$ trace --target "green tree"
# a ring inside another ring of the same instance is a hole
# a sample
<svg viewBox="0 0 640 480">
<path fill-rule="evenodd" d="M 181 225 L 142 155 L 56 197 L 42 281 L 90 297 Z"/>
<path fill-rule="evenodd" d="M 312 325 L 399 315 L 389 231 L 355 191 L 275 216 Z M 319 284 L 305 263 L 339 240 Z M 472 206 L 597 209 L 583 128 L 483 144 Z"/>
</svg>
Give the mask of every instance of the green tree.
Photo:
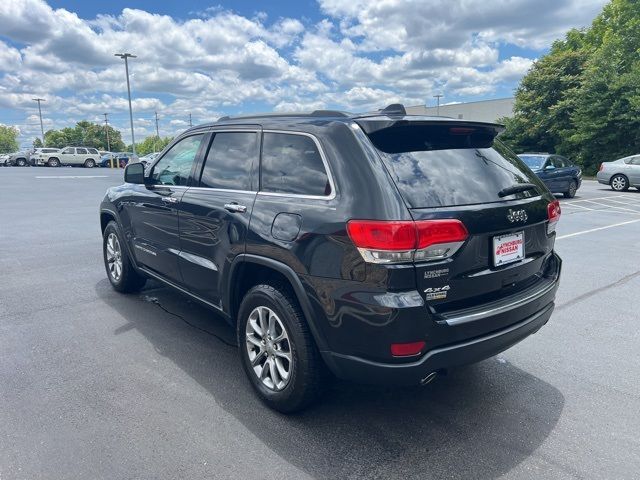
<svg viewBox="0 0 640 480">
<path fill-rule="evenodd" d="M 501 138 L 516 151 L 546 151 L 564 154 L 581 164 L 587 173 L 594 173 L 599 163 L 640 151 L 640 3 L 636 0 L 612 0 L 594 21 L 591 27 L 582 31 L 571 30 L 564 39 L 554 43 L 549 53 L 536 62 L 517 88 L 513 119 L 505 119 L 506 130 Z"/>
<path fill-rule="evenodd" d="M 85 146 L 97 148 L 103 150 L 107 150 L 109 144 L 111 151 L 123 151 L 125 146 L 119 131 L 110 126 L 106 127 L 103 125 L 86 121 L 80 121 L 73 127 L 67 127 L 60 130 L 50 130 L 45 133 L 45 142 L 46 146 L 60 148 L 67 146 Z M 109 142 L 107 142 L 107 127 L 108 131 Z"/>
<path fill-rule="evenodd" d="M 17 139 L 18 135 L 18 130 L 14 127 L 4 125 L 0 125 L 0 153 L 11 153 L 17 151 L 19 147 Z"/>
<path fill-rule="evenodd" d="M 140 143 L 136 145 L 136 153 L 141 156 L 154 152 L 158 152 L 164 149 L 171 141 L 173 137 L 158 137 L 156 134 L 151 136 L 147 137 Z"/>
<path fill-rule="evenodd" d="M 37 137 L 36 137 L 33 142 L 33 147 L 35 148 L 39 148 L 43 147 L 43 144 L 41 139 Z"/>
</svg>

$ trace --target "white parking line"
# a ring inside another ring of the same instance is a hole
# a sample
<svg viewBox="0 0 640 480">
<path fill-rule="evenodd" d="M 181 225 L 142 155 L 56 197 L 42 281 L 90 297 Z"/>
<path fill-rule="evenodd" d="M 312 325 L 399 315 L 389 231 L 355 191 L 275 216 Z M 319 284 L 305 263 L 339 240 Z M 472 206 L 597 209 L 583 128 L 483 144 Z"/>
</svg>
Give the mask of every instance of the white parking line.
<svg viewBox="0 0 640 480">
<path fill-rule="evenodd" d="M 615 205 L 609 205 L 604 203 L 588 200 L 586 200 L 587 202 L 604 207 L 608 209 L 622 210 L 631 212 L 636 213 L 640 213 L 640 211 L 629 208 L 622 207 Z"/>
<path fill-rule="evenodd" d="M 632 220 L 615 224 L 610 225 L 591 229 L 577 232 L 565 235 L 559 236 L 555 240 L 559 240 L 568 238 L 585 234 L 594 232 L 611 228 L 635 223 L 640 222 L 640 219 Z"/>
<path fill-rule="evenodd" d="M 106 175 L 97 175 L 77 176 L 73 176 L 70 175 L 66 176 L 37 176 L 34 178 L 39 179 L 68 179 L 66 178 L 73 179 L 94 178 L 108 178 L 108 176 Z"/>
</svg>

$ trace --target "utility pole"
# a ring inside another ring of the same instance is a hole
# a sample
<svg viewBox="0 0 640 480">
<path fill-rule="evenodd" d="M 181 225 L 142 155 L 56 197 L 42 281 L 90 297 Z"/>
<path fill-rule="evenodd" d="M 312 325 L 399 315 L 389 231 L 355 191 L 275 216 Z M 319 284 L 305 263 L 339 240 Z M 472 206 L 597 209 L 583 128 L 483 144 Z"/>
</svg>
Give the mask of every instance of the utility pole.
<svg viewBox="0 0 640 480">
<path fill-rule="evenodd" d="M 192 115 L 193 114 L 189 113 L 189 127 L 191 128 L 193 126 L 192 121 Z"/>
<path fill-rule="evenodd" d="M 39 116 L 40 120 L 40 121 L 42 140 L 42 144 L 44 148 L 44 146 L 45 142 L 43 124 L 41 108 L 41 102 L 46 101 L 45 99 L 39 98 L 32 99 L 38 103 Z"/>
<path fill-rule="evenodd" d="M 439 94 L 437 94 L 433 96 L 437 99 L 437 116 L 439 116 L 440 98 L 441 98 L 445 95 Z"/>
<path fill-rule="evenodd" d="M 122 58 L 125 62 L 125 67 L 127 84 L 128 98 L 130 118 L 131 129 L 132 147 L 132 152 L 135 157 L 136 154 L 133 119 L 132 110 L 131 94 L 129 77 L 128 62 L 128 58 L 137 58 L 137 56 L 129 53 L 116 53 L 115 56 Z"/>
<path fill-rule="evenodd" d="M 154 152 L 157 151 L 157 142 L 158 142 L 160 138 L 159 131 L 159 126 L 158 115 L 157 111 L 155 111 L 155 115 L 156 133 L 156 139 L 154 143 Z"/>
<path fill-rule="evenodd" d="M 109 133 L 108 124 L 108 113 L 103 113 L 103 114 L 105 118 L 105 128 L 107 144 L 107 149 L 110 153 L 110 147 Z"/>
</svg>

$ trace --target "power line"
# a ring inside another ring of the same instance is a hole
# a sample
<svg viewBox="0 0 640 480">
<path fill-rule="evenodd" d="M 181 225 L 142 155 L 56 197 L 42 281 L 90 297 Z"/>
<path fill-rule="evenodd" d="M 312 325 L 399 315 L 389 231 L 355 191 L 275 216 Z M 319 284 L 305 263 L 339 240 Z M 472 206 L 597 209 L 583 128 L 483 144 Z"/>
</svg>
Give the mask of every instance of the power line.
<svg viewBox="0 0 640 480">
<path fill-rule="evenodd" d="M 442 94 L 437 94 L 433 97 L 437 99 L 437 116 L 439 116 L 440 100 L 444 95 Z"/>
</svg>

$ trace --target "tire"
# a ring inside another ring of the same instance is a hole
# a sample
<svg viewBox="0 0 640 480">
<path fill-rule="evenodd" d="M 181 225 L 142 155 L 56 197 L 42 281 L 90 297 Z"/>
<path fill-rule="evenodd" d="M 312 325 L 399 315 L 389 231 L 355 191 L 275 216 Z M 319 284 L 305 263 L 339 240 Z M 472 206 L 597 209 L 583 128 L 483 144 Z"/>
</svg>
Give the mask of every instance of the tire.
<svg viewBox="0 0 640 480">
<path fill-rule="evenodd" d="M 615 191 L 625 191 L 629 189 L 629 182 L 626 176 L 621 174 L 616 174 L 611 178 L 610 183 L 611 188 Z"/>
<path fill-rule="evenodd" d="M 127 253 L 121 232 L 119 227 L 115 221 L 110 221 L 104 231 L 103 236 L 103 258 L 107 275 L 111 284 L 116 291 L 123 293 L 137 292 L 143 287 L 146 282 L 146 278 L 138 273 L 133 266 Z"/>
<path fill-rule="evenodd" d="M 577 183 L 573 180 L 572 180 L 569 185 L 568 191 L 564 193 L 564 197 L 567 198 L 574 198 L 576 194 L 577 190 Z"/>
<path fill-rule="evenodd" d="M 60 162 L 58 158 L 53 157 L 48 159 L 47 164 L 50 167 L 58 167 L 60 166 Z"/>
<path fill-rule="evenodd" d="M 92 159 L 87 159 L 84 163 L 84 167 L 87 168 L 94 168 L 96 165 L 95 161 Z"/>
<path fill-rule="evenodd" d="M 27 165 L 26 159 L 24 159 L 21 158 L 16 160 L 16 165 L 20 167 L 23 167 Z"/>
<path fill-rule="evenodd" d="M 263 402 L 271 408 L 282 413 L 290 413 L 302 410 L 318 398 L 323 388 L 325 373 L 325 367 L 303 314 L 296 300 L 287 285 L 260 284 L 251 288 L 243 298 L 238 313 L 237 329 L 239 349 L 242 365 L 254 389 Z M 260 334 L 260 317 L 261 311 L 265 324 L 271 319 L 273 328 L 271 336 Z M 272 338 L 282 338 L 283 334 L 285 338 L 278 342 L 271 342 Z M 266 372 L 263 380 L 258 370 Z M 257 357 L 258 361 L 255 367 L 251 364 Z M 280 372 L 288 372 L 287 378 Z M 251 335 L 253 342 L 247 340 Z"/>
</svg>

